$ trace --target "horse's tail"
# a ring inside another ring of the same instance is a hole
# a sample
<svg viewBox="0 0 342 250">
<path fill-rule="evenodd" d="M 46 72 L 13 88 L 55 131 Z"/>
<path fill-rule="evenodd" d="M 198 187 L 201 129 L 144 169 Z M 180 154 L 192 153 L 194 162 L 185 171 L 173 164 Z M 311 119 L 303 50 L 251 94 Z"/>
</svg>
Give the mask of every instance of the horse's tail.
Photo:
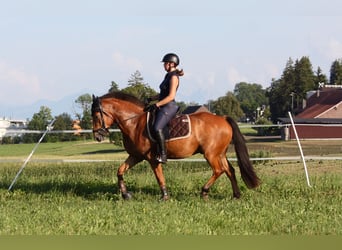
<svg viewBox="0 0 342 250">
<path fill-rule="evenodd" d="M 260 180 L 257 176 L 255 172 L 252 164 L 250 160 L 249 155 L 246 144 L 245 139 L 240 130 L 237 124 L 232 118 L 227 116 L 226 119 L 227 121 L 231 126 L 233 130 L 233 134 L 232 137 L 237 157 L 238 163 L 243 181 L 244 181 L 248 188 L 255 188 L 260 185 Z"/>
</svg>

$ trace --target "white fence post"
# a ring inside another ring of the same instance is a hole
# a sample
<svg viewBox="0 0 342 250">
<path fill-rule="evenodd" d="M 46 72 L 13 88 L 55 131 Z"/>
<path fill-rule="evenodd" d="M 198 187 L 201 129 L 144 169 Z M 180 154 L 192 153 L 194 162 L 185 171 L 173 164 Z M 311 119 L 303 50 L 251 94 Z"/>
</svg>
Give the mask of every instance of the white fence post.
<svg viewBox="0 0 342 250">
<path fill-rule="evenodd" d="M 49 125 L 48 125 L 46 130 L 37 143 L 33 149 L 30 154 L 27 158 L 22 166 L 19 170 L 9 187 L 8 190 L 9 191 L 11 190 L 17 179 L 25 167 L 35 151 L 38 147 L 41 142 L 47 133 L 52 130 L 53 127 L 52 126 L 56 119 L 53 119 Z"/>
<path fill-rule="evenodd" d="M 295 126 L 291 113 L 292 112 L 288 112 L 291 122 L 295 135 L 297 141 L 301 156 L 303 163 L 306 176 L 308 186 L 311 187 L 309 179 L 309 177 L 306 164 L 304 156 L 300 142 L 298 136 Z"/>
</svg>

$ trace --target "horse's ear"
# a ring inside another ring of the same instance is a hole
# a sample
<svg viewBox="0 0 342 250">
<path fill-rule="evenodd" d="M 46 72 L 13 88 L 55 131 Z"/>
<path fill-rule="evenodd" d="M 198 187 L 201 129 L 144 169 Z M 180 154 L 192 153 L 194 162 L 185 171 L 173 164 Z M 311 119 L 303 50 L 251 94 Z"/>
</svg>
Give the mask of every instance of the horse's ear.
<svg viewBox="0 0 342 250">
<path fill-rule="evenodd" d="M 92 97 L 93 103 L 99 103 L 99 97 L 94 95 L 93 93 Z"/>
</svg>

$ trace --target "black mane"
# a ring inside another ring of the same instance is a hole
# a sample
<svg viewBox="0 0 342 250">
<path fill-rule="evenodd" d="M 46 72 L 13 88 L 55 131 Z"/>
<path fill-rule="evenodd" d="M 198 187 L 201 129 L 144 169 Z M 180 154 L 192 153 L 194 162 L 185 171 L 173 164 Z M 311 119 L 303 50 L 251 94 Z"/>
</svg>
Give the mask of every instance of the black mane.
<svg viewBox="0 0 342 250">
<path fill-rule="evenodd" d="M 121 100 L 130 102 L 135 104 L 141 107 L 144 107 L 145 105 L 143 101 L 132 95 L 125 93 L 121 91 L 117 91 L 119 92 L 111 92 L 106 94 L 101 97 L 101 99 L 108 98 L 113 98 Z"/>
</svg>

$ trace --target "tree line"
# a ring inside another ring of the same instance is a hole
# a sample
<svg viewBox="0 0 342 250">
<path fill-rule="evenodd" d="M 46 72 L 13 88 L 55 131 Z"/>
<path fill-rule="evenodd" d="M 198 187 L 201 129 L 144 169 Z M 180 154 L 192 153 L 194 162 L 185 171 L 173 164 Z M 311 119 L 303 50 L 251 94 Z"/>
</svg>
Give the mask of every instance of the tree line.
<svg viewBox="0 0 342 250">
<path fill-rule="evenodd" d="M 276 123 L 279 117 L 286 117 L 288 110 L 296 114 L 301 111 L 308 91 L 317 90 L 320 83 L 335 85 L 342 85 L 342 59 L 338 59 L 333 62 L 330 69 L 330 75 L 329 80 L 319 67 L 314 71 L 309 57 L 304 56 L 299 59 L 293 60 L 289 58 L 279 79 L 272 79 L 269 88 L 263 88 L 262 84 L 255 83 L 239 82 L 235 86 L 233 91 L 228 91 L 225 95 L 213 100 L 209 100 L 207 104 L 204 104 L 210 111 L 219 115 L 228 115 L 239 121 L 251 122 L 259 124 Z M 132 74 L 128 80 L 127 88 L 120 89 L 118 84 L 114 81 L 112 81 L 107 92 L 121 91 L 131 94 L 143 100 L 158 93 L 147 84 L 141 74 L 138 70 Z M 83 129 L 92 129 L 91 116 L 91 108 L 92 98 L 90 94 L 85 94 L 78 97 L 75 101 L 75 103 L 81 111 L 74 114 Z M 33 114 L 32 118 L 28 123 L 28 130 L 45 130 L 48 122 L 53 119 L 51 111 L 48 107 L 42 106 L 38 113 Z M 63 113 L 55 117 L 54 130 L 71 130 L 74 119 L 67 113 Z M 71 134 L 49 134 L 45 138 L 46 142 L 86 139 L 92 136 L 89 134 L 85 134 L 81 137 Z M 22 138 L 15 138 L 15 142 L 24 142 L 26 143 L 38 141 L 40 135 L 34 134 L 25 134 Z M 196 103 L 191 103 L 177 102 L 183 111 L 189 105 L 199 105 Z M 120 141 L 120 138 L 114 138 L 118 135 L 112 135 L 112 141 Z"/>
</svg>

